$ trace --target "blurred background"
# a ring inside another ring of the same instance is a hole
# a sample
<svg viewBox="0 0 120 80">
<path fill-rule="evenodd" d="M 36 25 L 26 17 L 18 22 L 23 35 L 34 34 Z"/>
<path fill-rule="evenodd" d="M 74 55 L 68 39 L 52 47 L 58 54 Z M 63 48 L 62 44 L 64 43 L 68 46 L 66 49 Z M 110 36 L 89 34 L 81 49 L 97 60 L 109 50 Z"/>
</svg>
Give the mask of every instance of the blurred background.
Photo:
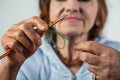
<svg viewBox="0 0 120 80">
<path fill-rule="evenodd" d="M 8 30 L 9 27 L 13 24 L 19 23 L 20 21 L 24 20 L 33 16 L 39 16 L 40 12 L 38 6 L 38 0 L 9 0 L 11 1 L 7 0 L 0 0 L 0 53 L 3 53 L 4 52 L 2 47 L 1 46 L 1 38 L 5 32 L 7 30 Z M 107 38 L 111 40 L 118 41 L 120 42 L 120 20 L 119 22 L 120 18 L 120 0 L 106 0 L 109 12 L 107 21 L 105 25 L 105 28 L 102 33 L 102 36 Z"/>
</svg>

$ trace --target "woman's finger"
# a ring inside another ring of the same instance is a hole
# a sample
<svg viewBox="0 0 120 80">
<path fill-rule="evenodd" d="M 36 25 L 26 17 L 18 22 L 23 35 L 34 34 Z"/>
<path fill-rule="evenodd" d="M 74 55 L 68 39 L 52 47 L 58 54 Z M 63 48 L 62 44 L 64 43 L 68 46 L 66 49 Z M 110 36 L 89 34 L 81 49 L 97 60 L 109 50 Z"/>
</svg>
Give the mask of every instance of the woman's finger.
<svg viewBox="0 0 120 80">
<path fill-rule="evenodd" d="M 33 29 L 32 25 L 26 24 L 18 26 L 20 27 L 20 31 L 24 33 L 25 36 L 28 41 L 30 40 L 31 43 L 34 48 L 36 48 L 41 45 L 41 35 L 40 35 Z M 18 40 L 20 37 L 21 36 L 18 36 Z"/>
<path fill-rule="evenodd" d="M 101 63 L 101 57 L 97 55 L 87 52 L 80 52 L 79 57 L 80 55 L 80 58 L 82 61 L 92 65 L 100 65 Z"/>
<path fill-rule="evenodd" d="M 36 16 L 33 16 L 33 17 L 25 21 L 26 22 L 31 23 L 33 27 L 34 27 L 34 26 L 39 28 L 39 29 L 44 31 L 48 29 L 48 27 L 47 23 L 43 21 L 43 20 Z"/>
<path fill-rule="evenodd" d="M 101 55 L 105 52 L 107 52 L 105 51 L 109 48 L 108 47 L 102 44 L 92 41 L 85 41 L 87 42 L 82 42 L 75 45 L 74 48 L 75 50 L 79 50 L 92 53 L 97 55 Z"/>
<path fill-rule="evenodd" d="M 17 53 L 23 53 L 23 47 L 22 49 L 23 46 L 16 40 L 12 37 L 11 37 L 6 36 L 2 38 L 2 43 L 3 47 L 6 51 L 11 48 L 11 50 L 12 48 L 14 52 L 15 51 Z"/>
</svg>

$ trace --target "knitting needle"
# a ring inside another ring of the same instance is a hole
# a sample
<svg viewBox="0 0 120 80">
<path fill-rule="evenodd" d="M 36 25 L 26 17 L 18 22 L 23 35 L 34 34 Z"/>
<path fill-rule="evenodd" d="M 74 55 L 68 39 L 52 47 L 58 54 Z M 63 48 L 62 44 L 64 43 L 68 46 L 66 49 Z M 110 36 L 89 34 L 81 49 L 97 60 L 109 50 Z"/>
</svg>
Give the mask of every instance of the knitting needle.
<svg viewBox="0 0 120 80">
<path fill-rule="evenodd" d="M 65 16 L 62 16 L 58 18 L 54 21 L 53 20 L 52 25 L 50 24 L 48 24 L 48 28 L 49 28 L 59 22 L 63 20 L 67 15 L 63 15 Z M 8 49 L 7 51 L 0 55 L 0 60 L 9 54 L 10 54 L 11 51 L 12 53 L 13 49 Z M 36 27 L 32 27 L 39 33 L 38 31 L 41 31 Z"/>
</svg>

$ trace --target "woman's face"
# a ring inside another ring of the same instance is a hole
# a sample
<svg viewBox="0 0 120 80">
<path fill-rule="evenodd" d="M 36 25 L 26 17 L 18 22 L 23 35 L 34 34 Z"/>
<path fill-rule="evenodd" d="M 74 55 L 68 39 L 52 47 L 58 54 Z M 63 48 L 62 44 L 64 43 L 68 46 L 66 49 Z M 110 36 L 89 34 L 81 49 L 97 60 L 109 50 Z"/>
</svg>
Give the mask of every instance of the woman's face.
<svg viewBox="0 0 120 80">
<path fill-rule="evenodd" d="M 49 14 L 50 18 L 50 21 L 54 21 L 57 18 L 64 15 L 67 15 L 67 17 L 62 21 L 56 24 L 56 27 L 58 31 L 66 35 L 73 35 L 73 34 L 75 35 L 86 34 L 88 33 L 95 23 L 98 10 L 98 5 L 97 0 L 51 0 L 50 5 L 50 14 L 49 12 L 50 16 Z"/>
</svg>

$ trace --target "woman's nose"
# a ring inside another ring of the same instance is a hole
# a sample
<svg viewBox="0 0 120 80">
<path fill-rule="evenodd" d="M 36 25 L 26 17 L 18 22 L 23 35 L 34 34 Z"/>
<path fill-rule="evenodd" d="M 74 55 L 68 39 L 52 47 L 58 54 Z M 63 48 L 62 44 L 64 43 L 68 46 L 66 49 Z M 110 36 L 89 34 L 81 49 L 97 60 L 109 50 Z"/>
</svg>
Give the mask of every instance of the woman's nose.
<svg viewBox="0 0 120 80">
<path fill-rule="evenodd" d="M 76 0 L 67 0 L 69 1 L 65 4 L 65 8 L 66 12 L 78 12 L 80 10 L 80 6 L 77 1 L 78 0 L 74 1 Z"/>
</svg>

